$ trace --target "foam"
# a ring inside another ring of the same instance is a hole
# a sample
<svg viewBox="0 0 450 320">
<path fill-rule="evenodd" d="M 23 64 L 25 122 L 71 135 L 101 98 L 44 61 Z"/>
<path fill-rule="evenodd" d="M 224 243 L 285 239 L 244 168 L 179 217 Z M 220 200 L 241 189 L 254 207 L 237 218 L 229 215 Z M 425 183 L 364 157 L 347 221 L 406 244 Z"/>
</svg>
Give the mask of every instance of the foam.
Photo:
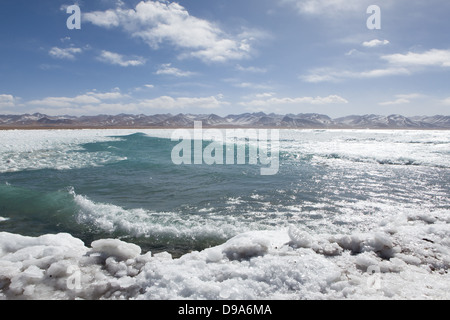
<svg viewBox="0 0 450 320">
<path fill-rule="evenodd" d="M 239 233 L 252 230 L 258 230 L 264 227 L 257 222 L 247 221 L 243 223 L 233 216 L 217 215 L 213 213 L 203 212 L 199 215 L 186 215 L 181 218 L 179 213 L 173 212 L 153 212 L 143 209 L 126 209 L 112 204 L 98 203 L 91 200 L 84 196 L 75 194 L 72 190 L 71 192 L 79 209 L 76 219 L 79 224 L 88 224 L 96 227 L 109 233 L 119 231 L 135 237 L 149 237 L 170 236 L 171 238 L 202 239 L 202 238 L 227 239 Z"/>
<path fill-rule="evenodd" d="M 32 238 L 4 232 L 0 233 L 0 298 L 7 299 L 233 299 L 449 299 L 450 227 L 448 223 L 448 211 L 433 212 L 433 219 L 423 219 L 414 215 L 400 215 L 379 223 L 373 231 L 344 234 L 327 234 L 317 233 L 300 226 L 292 225 L 288 228 L 269 231 L 253 231 L 240 234 L 221 245 L 198 252 L 191 252 L 176 260 L 168 253 L 142 253 L 138 246 L 115 239 L 97 240 L 87 247 L 79 240 L 67 234 L 48 235 Z"/>
<path fill-rule="evenodd" d="M 336 210 L 335 215 L 325 209 L 331 204 L 306 202 L 301 205 L 289 206 L 274 204 L 264 206 L 263 211 L 248 212 L 244 214 L 232 214 L 236 205 L 244 201 L 240 198 L 228 198 L 226 202 L 230 214 L 216 213 L 212 209 L 202 210 L 197 214 L 181 215 L 177 212 L 154 212 L 147 209 L 127 209 L 111 204 L 92 201 L 86 196 L 76 194 L 72 189 L 71 193 L 79 209 L 76 218 L 79 224 L 93 226 L 111 234 L 118 232 L 134 237 L 184 239 L 200 241 L 204 239 L 211 239 L 223 241 L 239 234 L 254 230 L 277 230 L 281 228 L 293 231 L 289 227 L 293 224 L 302 225 L 305 229 L 304 234 L 315 232 L 334 234 L 352 234 L 352 237 L 361 237 L 363 232 L 372 232 L 381 223 L 386 224 L 385 229 L 395 232 L 398 224 L 390 222 L 390 217 L 403 216 L 409 221 L 418 221 L 422 223 L 433 224 L 436 220 L 433 214 L 439 214 L 444 220 L 448 210 L 434 210 L 430 213 L 430 209 L 420 203 L 400 203 L 394 199 L 381 201 L 363 200 L 356 202 L 350 201 L 334 201 L 333 205 Z M 300 241 L 312 242 L 312 239 L 306 238 Z M 332 253 L 336 248 L 328 248 Z M 260 199 L 261 203 L 265 204 L 264 199 Z M 310 244 L 303 247 L 311 248 Z M 371 214 L 361 214 L 369 211 Z"/>
<path fill-rule="evenodd" d="M 301 159 L 310 154 L 314 163 L 338 166 L 346 166 L 358 163 L 362 165 L 375 165 L 422 166 L 442 168 L 450 168 L 449 140 L 447 131 L 401 131 L 385 130 L 387 131 L 373 130 L 326 130 L 319 132 L 308 130 L 281 130 L 281 138 L 292 141 L 288 144 L 281 143 L 282 150 L 294 159 Z"/>
</svg>

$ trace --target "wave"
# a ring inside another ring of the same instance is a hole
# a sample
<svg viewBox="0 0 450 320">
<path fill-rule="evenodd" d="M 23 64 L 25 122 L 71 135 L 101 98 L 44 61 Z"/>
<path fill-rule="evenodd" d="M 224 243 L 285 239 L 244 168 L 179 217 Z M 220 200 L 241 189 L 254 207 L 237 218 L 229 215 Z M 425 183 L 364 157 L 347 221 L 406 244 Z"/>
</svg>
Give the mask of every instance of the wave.
<svg viewBox="0 0 450 320">
<path fill-rule="evenodd" d="M 73 188 L 68 188 L 54 192 L 47 192 L 6 185 L 0 185 L 0 215 L 8 225 L 0 226 L 0 230 L 32 236 L 36 236 L 48 233 L 67 232 L 88 242 L 103 237 L 113 237 L 133 241 L 147 249 L 164 248 L 172 248 L 176 251 L 185 252 L 196 248 L 201 249 L 221 243 L 238 233 L 261 228 L 257 222 L 242 223 L 232 216 L 224 216 L 200 210 L 196 213 L 168 212 L 155 212 L 145 209 L 126 209 L 117 205 L 93 201 L 86 196 L 76 194 Z"/>
</svg>

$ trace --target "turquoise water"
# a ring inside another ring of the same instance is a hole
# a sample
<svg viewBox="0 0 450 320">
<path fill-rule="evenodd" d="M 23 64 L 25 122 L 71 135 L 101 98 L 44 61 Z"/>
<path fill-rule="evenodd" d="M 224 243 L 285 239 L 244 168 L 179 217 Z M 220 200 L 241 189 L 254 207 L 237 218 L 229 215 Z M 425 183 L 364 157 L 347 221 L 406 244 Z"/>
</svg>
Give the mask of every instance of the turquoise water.
<svg viewBox="0 0 450 320">
<path fill-rule="evenodd" d="M 369 227 L 371 219 L 375 220 L 404 211 L 425 212 L 450 209 L 450 133 L 443 132 L 299 131 L 287 130 L 281 134 L 280 170 L 275 176 L 260 176 L 260 165 L 174 165 L 171 159 L 171 151 L 177 143 L 151 132 L 113 135 L 87 142 L 76 139 L 63 150 L 58 147 L 72 138 L 65 137 L 64 142 L 44 147 L 16 147 L 10 140 L 8 149 L 1 149 L 0 198 L 0 230 L 30 236 L 52 233 L 67 232 L 89 244 L 95 239 L 118 238 L 139 244 L 145 251 L 168 251 L 176 255 L 217 245 L 240 233 L 252 230 L 280 229 L 296 223 L 325 233 Z M 32 139 L 47 141 L 37 132 Z"/>
</svg>

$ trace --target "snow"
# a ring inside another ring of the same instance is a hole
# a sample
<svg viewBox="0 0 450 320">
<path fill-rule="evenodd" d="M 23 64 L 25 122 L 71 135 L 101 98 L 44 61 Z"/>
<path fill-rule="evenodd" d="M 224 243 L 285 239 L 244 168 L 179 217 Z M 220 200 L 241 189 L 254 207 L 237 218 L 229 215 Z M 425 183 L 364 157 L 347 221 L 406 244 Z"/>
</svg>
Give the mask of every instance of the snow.
<svg viewBox="0 0 450 320">
<path fill-rule="evenodd" d="M 191 252 L 175 260 L 168 252 L 155 254 L 142 252 L 138 246 L 115 239 L 96 240 L 87 248 L 82 241 L 67 234 L 46 235 L 34 238 L 4 232 L 0 233 L 0 298 L 5 299 L 223 299 L 233 300 L 247 299 L 449 299 L 450 232 L 448 211 L 435 211 L 431 217 L 403 214 L 381 222 L 373 232 L 342 234 L 318 234 L 301 226 L 292 225 L 288 228 L 269 231 L 253 231 L 240 234 L 221 245 L 198 252 Z"/>
<path fill-rule="evenodd" d="M 119 240 L 115 239 L 106 239 L 100 240 L 95 241 L 91 244 L 93 252 L 98 252 L 105 255 L 109 257 L 115 257 L 120 260 L 124 260 L 133 259 L 137 258 L 141 253 L 141 248 L 138 246 L 133 244 L 125 243 Z"/>
</svg>

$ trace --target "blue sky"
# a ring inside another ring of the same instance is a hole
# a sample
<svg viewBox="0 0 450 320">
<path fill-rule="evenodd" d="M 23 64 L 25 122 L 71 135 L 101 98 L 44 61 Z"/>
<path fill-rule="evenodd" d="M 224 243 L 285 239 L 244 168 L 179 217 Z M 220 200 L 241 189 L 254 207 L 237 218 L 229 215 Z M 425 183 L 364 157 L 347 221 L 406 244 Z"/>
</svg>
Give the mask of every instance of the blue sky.
<svg viewBox="0 0 450 320">
<path fill-rule="evenodd" d="M 450 115 L 450 2 L 445 0 L 201 0 L 160 1 L 90 0 L 71 1 L 49 0 L 1 0 L 0 8 L 0 114 L 42 112 L 50 115 L 144 114 L 171 113 L 212 113 L 223 115 L 262 111 L 268 113 L 323 113 L 335 117 L 357 114 Z M 65 24 L 69 16 L 65 8 L 76 3 L 81 9 L 81 30 L 69 30 Z M 367 9 L 372 4 L 381 8 L 381 30 L 367 29 Z"/>
</svg>

